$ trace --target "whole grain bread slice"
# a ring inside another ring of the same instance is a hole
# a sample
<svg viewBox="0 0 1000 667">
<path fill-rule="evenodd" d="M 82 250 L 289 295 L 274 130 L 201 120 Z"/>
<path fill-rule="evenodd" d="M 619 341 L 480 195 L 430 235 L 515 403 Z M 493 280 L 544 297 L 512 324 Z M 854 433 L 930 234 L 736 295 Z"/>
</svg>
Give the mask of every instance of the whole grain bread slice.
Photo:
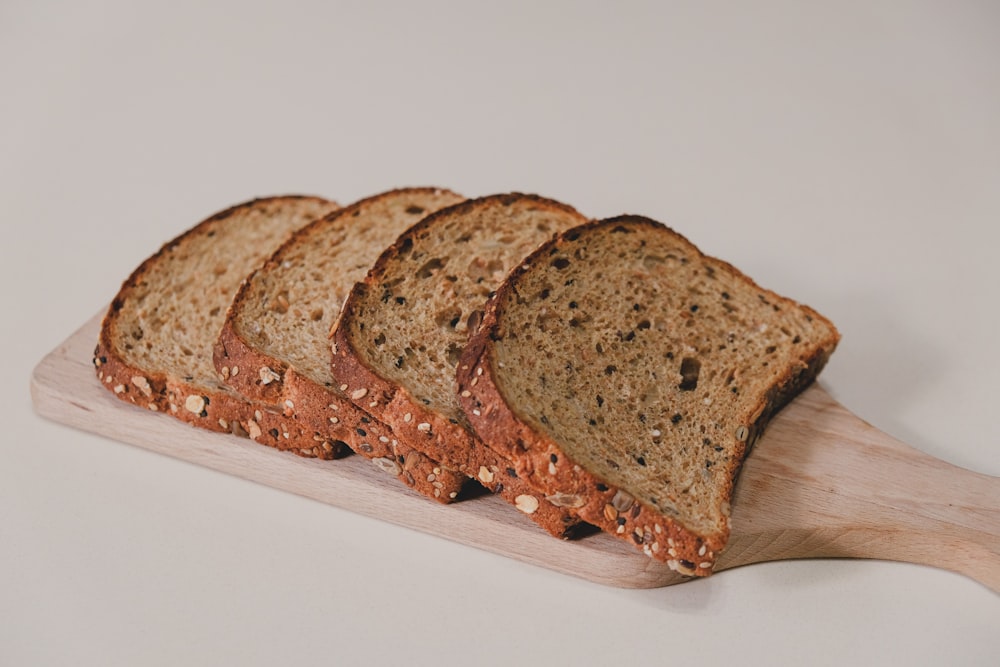
<svg viewBox="0 0 1000 667">
<path fill-rule="evenodd" d="M 104 317 L 93 359 L 101 383 L 122 400 L 154 411 L 163 412 L 205 429 L 248 435 L 255 441 L 308 456 L 333 457 L 339 453 L 339 444 L 328 440 L 292 445 L 292 436 L 298 436 L 299 426 L 270 404 L 250 401 L 218 379 L 212 360 L 213 347 L 231 301 L 244 277 L 264 260 L 295 230 L 339 207 L 334 202 L 315 197 L 285 196 L 252 200 L 221 211 L 165 244 L 158 252 L 144 261 L 124 282 Z"/>
<path fill-rule="evenodd" d="M 434 213 L 407 231 L 380 256 L 365 278 L 352 289 L 334 333 L 333 375 L 356 403 L 393 428 L 400 440 L 417 450 L 475 478 L 515 506 L 552 534 L 564 536 L 578 521 L 574 513 L 545 500 L 517 476 L 511 463 L 484 445 L 473 435 L 455 397 L 455 368 L 470 331 L 476 328 L 487 298 L 513 266 L 555 232 L 581 223 L 586 219 L 570 207 L 535 196 L 511 194 L 471 200 Z"/>
<path fill-rule="evenodd" d="M 516 472 L 533 485 L 576 506 L 580 516 L 687 575 L 708 575 L 729 534 L 729 504 L 740 465 L 770 417 L 815 378 L 840 340 L 835 326 L 813 310 L 762 288 L 731 265 L 704 255 L 683 237 L 655 221 L 635 216 L 625 216 L 572 228 L 540 248 L 507 278 L 487 307 L 483 325 L 465 350 L 458 370 L 459 400 L 480 438 L 512 459 Z"/>
<path fill-rule="evenodd" d="M 229 385 L 244 395 L 265 403 L 282 405 L 287 415 L 306 427 L 304 447 L 315 437 L 341 442 L 424 495 L 446 502 L 457 497 L 467 477 L 400 443 L 391 430 L 354 404 L 334 380 L 330 367 L 330 331 L 352 286 L 363 277 L 382 251 L 404 231 L 430 212 L 464 201 L 464 197 L 447 190 L 431 188 L 405 188 L 377 195 L 336 211 L 299 230 L 244 282 L 230 307 L 215 349 L 215 368 Z"/>
</svg>

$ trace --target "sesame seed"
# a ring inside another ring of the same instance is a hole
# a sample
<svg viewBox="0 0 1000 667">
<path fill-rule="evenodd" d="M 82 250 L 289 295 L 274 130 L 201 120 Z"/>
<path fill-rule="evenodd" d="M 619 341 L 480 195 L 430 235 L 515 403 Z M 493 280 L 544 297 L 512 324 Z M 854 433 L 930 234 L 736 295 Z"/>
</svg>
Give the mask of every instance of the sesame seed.
<svg viewBox="0 0 1000 667">
<path fill-rule="evenodd" d="M 368 389 L 363 387 L 353 391 L 350 395 L 352 400 L 358 400 L 364 398 L 368 393 Z"/>
<path fill-rule="evenodd" d="M 342 391 L 346 391 L 348 389 L 348 385 L 347 384 L 343 384 L 338 388 Z"/>
<path fill-rule="evenodd" d="M 417 430 L 421 432 L 430 432 L 431 428 L 430 423 L 426 422 L 422 422 L 417 425 Z"/>
<path fill-rule="evenodd" d="M 405 413 L 404 418 L 403 418 L 405 423 L 408 423 L 412 421 L 412 414 L 410 413 Z"/>
<path fill-rule="evenodd" d="M 520 511 L 526 514 L 533 514 L 539 508 L 539 500 L 535 497 L 527 494 L 523 494 L 515 497 L 515 507 Z"/>
<path fill-rule="evenodd" d="M 198 395 L 189 395 L 185 401 L 185 409 L 195 414 L 201 414 L 205 407 L 205 401 L 203 397 Z"/>
</svg>

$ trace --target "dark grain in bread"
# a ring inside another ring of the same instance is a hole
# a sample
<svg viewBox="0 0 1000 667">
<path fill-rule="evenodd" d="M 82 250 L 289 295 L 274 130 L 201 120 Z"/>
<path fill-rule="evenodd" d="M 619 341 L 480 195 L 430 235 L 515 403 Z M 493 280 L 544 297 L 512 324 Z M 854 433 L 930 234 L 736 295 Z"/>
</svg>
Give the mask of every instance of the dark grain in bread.
<svg viewBox="0 0 1000 667">
<path fill-rule="evenodd" d="M 367 276 L 351 292 L 334 334 L 333 374 L 361 406 L 392 427 L 400 440 L 436 459 L 475 478 L 521 510 L 549 532 L 560 536 L 578 522 L 573 512 L 541 499 L 538 493 L 518 477 L 510 463 L 482 444 L 470 431 L 455 397 L 455 367 L 470 330 L 475 328 L 487 298 L 513 266 L 552 234 L 586 220 L 570 207 L 532 195 L 509 194 L 472 200 L 434 213 L 408 231 L 383 253 Z"/>
<path fill-rule="evenodd" d="M 483 325 L 465 349 L 458 372 L 459 398 L 479 437 L 511 459 L 516 472 L 539 489 L 576 507 L 581 517 L 688 575 L 708 575 L 729 535 L 729 504 L 740 465 L 772 414 L 815 378 L 836 346 L 840 334 L 830 322 L 811 309 L 762 288 L 727 263 L 706 256 L 683 237 L 657 222 L 631 215 L 582 225 L 543 245 L 507 278 L 487 307 Z"/>
</svg>

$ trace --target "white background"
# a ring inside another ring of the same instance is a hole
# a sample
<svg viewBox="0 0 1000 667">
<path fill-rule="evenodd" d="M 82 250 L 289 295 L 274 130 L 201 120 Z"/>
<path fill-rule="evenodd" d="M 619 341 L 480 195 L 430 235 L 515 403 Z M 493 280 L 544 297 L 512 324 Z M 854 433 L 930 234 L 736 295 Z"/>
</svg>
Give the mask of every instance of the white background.
<svg viewBox="0 0 1000 667">
<path fill-rule="evenodd" d="M 4 2 L 0 6 L 0 225 L 4 425 L 0 442 L 0 665 L 401 664 L 820 664 L 1000 665 L 1000 595 L 962 576 L 917 565 L 823 560 L 756 565 L 664 590 L 630 591 L 596 585 L 365 518 L 41 420 L 31 412 L 28 385 L 33 364 L 109 301 L 128 272 L 160 244 L 215 211 L 256 195 L 300 192 L 328 195 L 344 203 L 398 185 L 441 185 L 472 196 L 521 189 L 564 200 L 592 217 L 639 212 L 667 222 L 710 253 L 733 262 L 766 286 L 814 306 L 837 323 L 844 337 L 821 381 L 841 402 L 877 426 L 936 457 L 1000 476 L 998 309 L 1000 278 L 1000 4 L 991 0 L 944 2 L 572 3 L 174 2 Z"/>
</svg>

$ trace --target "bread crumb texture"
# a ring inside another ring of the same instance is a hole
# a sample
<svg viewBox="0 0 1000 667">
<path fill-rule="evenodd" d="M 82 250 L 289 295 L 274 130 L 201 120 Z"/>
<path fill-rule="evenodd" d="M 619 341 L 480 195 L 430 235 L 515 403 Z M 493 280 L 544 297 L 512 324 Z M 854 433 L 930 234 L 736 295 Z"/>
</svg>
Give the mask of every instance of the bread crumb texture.
<svg viewBox="0 0 1000 667">
<path fill-rule="evenodd" d="M 477 342 L 487 350 L 478 367 L 467 369 L 461 388 L 473 422 L 489 442 L 510 438 L 517 432 L 471 413 L 496 412 L 477 399 L 477 378 L 485 369 L 507 409 L 537 436 L 536 449 L 557 452 L 542 460 L 538 450 L 528 468 L 538 479 L 577 466 L 608 502 L 588 503 L 589 519 L 688 574 L 706 574 L 712 564 L 706 542 L 719 547 L 728 535 L 729 502 L 738 468 L 768 416 L 818 372 L 839 338 L 832 324 L 814 311 L 759 287 L 732 266 L 703 254 L 687 240 L 659 223 L 633 215 L 579 226 L 542 247 L 499 290 Z M 634 502 L 698 537 L 687 560 L 677 560 L 673 542 L 657 537 L 666 524 L 654 522 L 638 529 L 638 539 L 623 518 Z"/>
</svg>

